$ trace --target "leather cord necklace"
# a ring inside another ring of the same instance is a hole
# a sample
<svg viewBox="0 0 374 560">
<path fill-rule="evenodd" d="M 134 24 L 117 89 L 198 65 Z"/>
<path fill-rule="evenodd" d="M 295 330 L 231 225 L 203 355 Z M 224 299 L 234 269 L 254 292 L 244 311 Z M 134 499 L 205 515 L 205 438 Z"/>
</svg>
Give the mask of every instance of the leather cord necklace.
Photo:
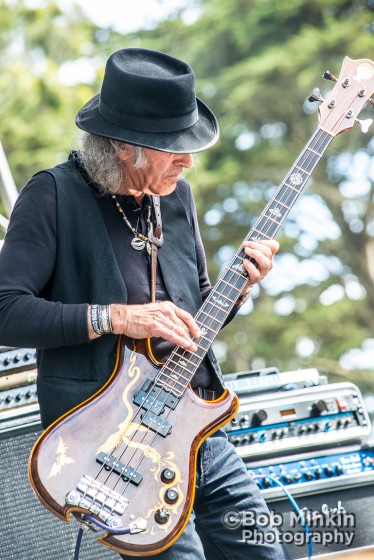
<svg viewBox="0 0 374 560">
<path fill-rule="evenodd" d="M 126 215 L 115 194 L 112 194 L 112 199 L 114 202 L 117 209 L 121 215 L 123 220 L 129 228 L 133 233 L 134 237 L 131 242 L 131 247 L 134 249 L 139 251 L 144 249 L 149 240 L 148 237 L 137 231 L 138 223 L 136 229 L 132 226 Z M 150 249 L 147 247 L 148 252 L 150 253 Z M 149 216 L 147 220 L 148 222 Z M 149 212 L 150 214 L 150 207 Z M 139 218 L 138 221 L 139 223 Z"/>
</svg>

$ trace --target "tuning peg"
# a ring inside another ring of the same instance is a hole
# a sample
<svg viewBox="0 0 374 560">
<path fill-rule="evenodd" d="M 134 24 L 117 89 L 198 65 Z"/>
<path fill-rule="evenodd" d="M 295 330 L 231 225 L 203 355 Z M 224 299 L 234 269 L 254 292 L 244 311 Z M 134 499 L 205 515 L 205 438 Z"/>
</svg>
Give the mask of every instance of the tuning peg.
<svg viewBox="0 0 374 560">
<path fill-rule="evenodd" d="M 309 102 L 314 102 L 318 101 L 319 102 L 323 102 L 324 100 L 320 92 L 319 88 L 314 88 L 312 91 L 312 92 L 308 99 Z"/>
<path fill-rule="evenodd" d="M 356 121 L 359 125 L 363 133 L 367 133 L 370 127 L 373 122 L 373 119 L 369 119 L 363 120 L 356 119 Z"/>
<path fill-rule="evenodd" d="M 325 70 L 322 76 L 322 78 L 326 80 L 330 80 L 336 82 L 337 82 L 337 78 L 328 70 Z"/>
</svg>

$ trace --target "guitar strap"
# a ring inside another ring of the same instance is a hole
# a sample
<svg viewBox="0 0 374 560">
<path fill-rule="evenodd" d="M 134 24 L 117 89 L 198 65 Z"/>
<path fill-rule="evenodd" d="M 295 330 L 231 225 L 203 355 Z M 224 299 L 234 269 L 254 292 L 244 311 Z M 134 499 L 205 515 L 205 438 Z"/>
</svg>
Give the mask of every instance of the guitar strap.
<svg viewBox="0 0 374 560">
<path fill-rule="evenodd" d="M 159 247 L 162 247 L 163 243 L 162 221 L 161 217 L 160 200 L 160 196 L 151 196 L 152 204 L 152 211 L 155 227 L 153 228 L 152 216 L 148 223 L 148 232 L 147 236 L 150 244 L 151 270 L 151 301 L 155 303 L 157 269 L 157 252 Z"/>
</svg>

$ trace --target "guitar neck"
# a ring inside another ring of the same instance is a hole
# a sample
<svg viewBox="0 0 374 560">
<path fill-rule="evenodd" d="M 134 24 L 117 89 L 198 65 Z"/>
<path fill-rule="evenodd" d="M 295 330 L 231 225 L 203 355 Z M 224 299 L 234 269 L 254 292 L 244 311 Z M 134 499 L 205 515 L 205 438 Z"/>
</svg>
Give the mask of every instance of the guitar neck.
<svg viewBox="0 0 374 560">
<path fill-rule="evenodd" d="M 183 394 L 215 338 L 225 322 L 248 280 L 247 275 L 242 261 L 247 258 L 241 246 L 219 277 L 215 285 L 194 319 L 200 327 L 201 337 L 195 341 L 199 345 L 197 350 L 194 354 L 179 347 L 175 349 L 156 377 L 156 382 L 179 396 Z M 276 235 L 298 197 L 305 188 L 311 175 L 331 141 L 333 136 L 318 128 L 315 132 L 299 156 L 246 237 L 244 241 L 273 239 Z"/>
</svg>

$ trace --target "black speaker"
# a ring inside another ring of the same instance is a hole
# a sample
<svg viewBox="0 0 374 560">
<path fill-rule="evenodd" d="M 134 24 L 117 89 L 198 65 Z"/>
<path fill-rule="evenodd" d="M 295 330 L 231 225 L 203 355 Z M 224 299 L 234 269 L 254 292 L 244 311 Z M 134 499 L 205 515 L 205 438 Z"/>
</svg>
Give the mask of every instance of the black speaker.
<svg viewBox="0 0 374 560">
<path fill-rule="evenodd" d="M 0 502 L 1 560 L 73 560 L 77 536 L 80 527 L 78 522 L 74 519 L 68 524 L 58 519 L 45 508 L 34 495 L 29 483 L 27 473 L 27 464 L 29 455 L 33 445 L 42 430 L 39 422 L 32 426 L 20 426 L 18 421 L 18 428 L 10 429 L 0 434 Z M 79 560 L 121 560 L 119 555 L 96 542 L 97 534 L 90 531 L 83 534 L 80 551 Z"/>
<path fill-rule="evenodd" d="M 335 559 L 336 553 L 356 553 L 358 559 L 360 550 L 372 551 L 370 558 L 374 558 L 374 480 L 369 484 L 347 484 L 338 488 L 309 495 L 301 495 L 296 498 L 297 504 L 302 511 L 303 517 L 308 523 L 313 547 L 313 558 L 327 558 L 331 553 Z M 273 515 L 282 539 L 286 543 L 292 559 L 309 558 L 309 552 L 303 527 L 297 514 L 288 500 L 281 499 L 267 502 L 268 507 Z"/>
</svg>

